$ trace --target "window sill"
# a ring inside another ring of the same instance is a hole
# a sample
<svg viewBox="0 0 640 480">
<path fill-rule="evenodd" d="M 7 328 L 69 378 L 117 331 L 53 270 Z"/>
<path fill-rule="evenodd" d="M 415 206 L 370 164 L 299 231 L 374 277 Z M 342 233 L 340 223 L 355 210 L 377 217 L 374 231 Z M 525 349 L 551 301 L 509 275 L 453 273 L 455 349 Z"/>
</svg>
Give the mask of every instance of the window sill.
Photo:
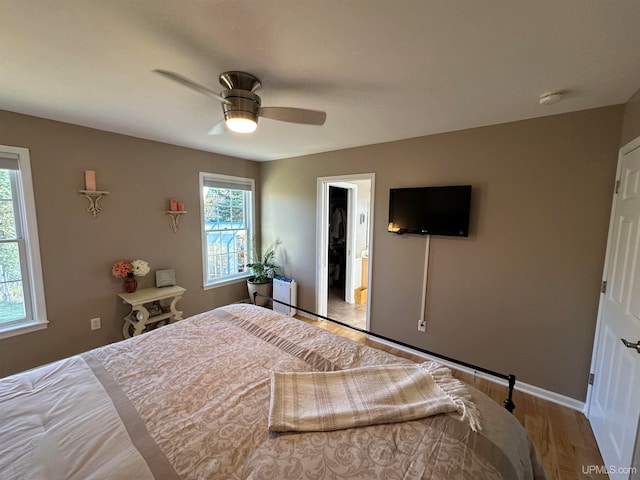
<svg viewBox="0 0 640 480">
<path fill-rule="evenodd" d="M 36 322 L 22 323 L 17 325 L 5 326 L 0 326 L 0 339 L 7 338 L 23 334 L 29 333 L 47 328 L 49 321 L 45 321 L 43 322 Z"/>
<path fill-rule="evenodd" d="M 247 278 L 248 278 L 254 275 L 253 273 L 248 273 L 241 276 L 230 278 L 232 279 L 225 280 L 212 284 L 204 285 L 202 290 L 207 290 L 214 289 L 220 287 L 238 283 L 246 282 Z"/>
</svg>

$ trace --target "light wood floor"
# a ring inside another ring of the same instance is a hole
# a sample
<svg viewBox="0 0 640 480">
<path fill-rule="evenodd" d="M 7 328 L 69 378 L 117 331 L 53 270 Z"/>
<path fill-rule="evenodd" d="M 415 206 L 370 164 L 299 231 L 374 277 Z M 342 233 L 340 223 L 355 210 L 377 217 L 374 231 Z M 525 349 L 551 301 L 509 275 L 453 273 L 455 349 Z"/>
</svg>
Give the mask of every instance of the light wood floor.
<svg viewBox="0 0 640 480">
<path fill-rule="evenodd" d="M 605 474 L 585 473 L 590 465 L 602 467 L 604 465 L 591 428 L 585 416 L 581 413 L 521 392 L 514 392 L 515 416 L 527 430 L 540 457 L 550 480 L 572 480 L 595 479 L 602 480 L 608 478 Z M 314 321 L 299 317 L 295 317 L 306 322 L 358 342 L 363 343 L 418 362 L 424 362 L 424 358 L 365 339 L 364 335 L 325 321 Z M 507 388 L 464 372 L 454 371 L 454 376 L 474 386 L 501 405 L 507 394 Z"/>
</svg>

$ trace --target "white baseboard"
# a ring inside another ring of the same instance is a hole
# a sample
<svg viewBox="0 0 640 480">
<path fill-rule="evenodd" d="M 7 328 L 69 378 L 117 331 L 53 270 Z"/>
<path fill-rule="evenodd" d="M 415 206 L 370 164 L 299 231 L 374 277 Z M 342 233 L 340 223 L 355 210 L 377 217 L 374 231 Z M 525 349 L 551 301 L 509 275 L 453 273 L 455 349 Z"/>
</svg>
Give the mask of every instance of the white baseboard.
<svg viewBox="0 0 640 480">
<path fill-rule="evenodd" d="M 515 386 L 515 390 L 534 396 L 583 413 L 585 408 L 585 402 L 554 392 L 517 380 Z M 471 374 L 498 384 L 508 387 L 507 381 L 463 366 L 434 357 L 428 355 L 416 350 L 374 337 L 367 337 L 372 341 L 380 343 L 427 359 L 436 361 L 451 368 L 467 373 Z"/>
<path fill-rule="evenodd" d="M 296 315 L 298 315 L 310 320 L 317 321 L 319 321 L 318 317 L 306 313 L 300 310 L 296 310 Z"/>
</svg>

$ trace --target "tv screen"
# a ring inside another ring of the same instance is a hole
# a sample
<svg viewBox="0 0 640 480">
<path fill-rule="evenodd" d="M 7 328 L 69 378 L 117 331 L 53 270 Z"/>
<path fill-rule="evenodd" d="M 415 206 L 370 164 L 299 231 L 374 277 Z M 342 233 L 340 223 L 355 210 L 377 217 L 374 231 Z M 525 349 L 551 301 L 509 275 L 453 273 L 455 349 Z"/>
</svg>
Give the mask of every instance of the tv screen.
<svg viewBox="0 0 640 480">
<path fill-rule="evenodd" d="M 390 190 L 389 219 L 388 231 L 398 234 L 413 234 L 455 236 L 468 237 L 471 193 L 471 185 L 428 187 L 416 188 L 396 188 Z"/>
</svg>

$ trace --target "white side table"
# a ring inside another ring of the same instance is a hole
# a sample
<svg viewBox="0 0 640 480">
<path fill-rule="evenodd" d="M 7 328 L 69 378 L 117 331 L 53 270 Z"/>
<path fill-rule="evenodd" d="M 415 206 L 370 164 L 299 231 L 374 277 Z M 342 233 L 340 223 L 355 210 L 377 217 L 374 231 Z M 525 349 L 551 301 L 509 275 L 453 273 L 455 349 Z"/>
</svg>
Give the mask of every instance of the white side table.
<svg viewBox="0 0 640 480">
<path fill-rule="evenodd" d="M 123 293 L 117 294 L 121 299 L 132 307 L 131 312 L 124 318 L 123 335 L 125 339 L 139 335 L 147 330 L 149 326 L 156 327 L 182 320 L 182 316 L 183 312 L 176 309 L 176 304 L 187 290 L 179 286 L 169 286 L 171 287 L 155 288 L 156 287 L 141 289 L 131 293 Z M 171 298 L 170 308 L 169 312 L 151 316 L 144 304 L 162 300 Z"/>
</svg>

